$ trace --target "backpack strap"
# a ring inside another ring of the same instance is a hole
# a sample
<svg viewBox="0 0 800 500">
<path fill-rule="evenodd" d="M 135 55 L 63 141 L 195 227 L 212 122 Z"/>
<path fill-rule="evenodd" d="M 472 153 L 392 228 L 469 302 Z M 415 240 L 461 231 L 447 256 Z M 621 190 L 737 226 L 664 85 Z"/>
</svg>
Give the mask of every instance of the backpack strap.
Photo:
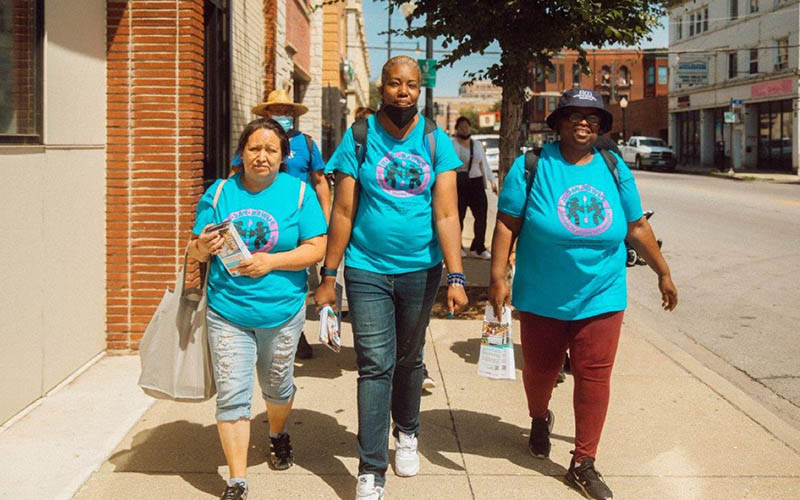
<svg viewBox="0 0 800 500">
<path fill-rule="evenodd" d="M 539 156 L 531 150 L 530 150 L 525 153 L 524 161 L 526 185 L 526 194 L 521 216 L 524 219 L 529 197 L 534 183 L 535 177 L 538 167 Z"/>
<path fill-rule="evenodd" d="M 617 167 L 617 157 L 607 149 L 598 149 L 605 162 L 613 178 L 618 189 L 619 189 L 620 185 L 619 173 Z"/>
<path fill-rule="evenodd" d="M 299 193 L 299 197 L 297 207 L 298 211 L 302 206 L 306 187 L 306 182 L 301 180 L 300 184 Z"/>
<path fill-rule="evenodd" d="M 222 190 L 224 186 L 227 181 L 227 179 L 223 179 L 218 186 L 213 199 L 212 207 L 215 212 L 217 212 L 217 206 L 219 198 L 222 192 Z"/>
<path fill-rule="evenodd" d="M 363 119 L 356 120 L 351 127 L 356 147 L 355 152 L 359 169 L 364 162 L 366 154 L 366 150 L 368 126 L 368 122 L 366 118 L 361 118 Z"/>
<path fill-rule="evenodd" d="M 427 117 L 424 117 L 425 122 L 424 131 L 425 140 L 425 144 L 428 150 L 431 160 L 431 167 L 435 167 L 436 138 L 435 135 L 436 130 L 438 127 L 435 121 L 432 120 Z"/>
<path fill-rule="evenodd" d="M 306 140 L 306 142 L 308 149 L 309 158 L 308 162 L 310 168 L 311 166 L 313 154 L 313 140 L 311 136 L 307 134 L 303 133 L 304 136 Z"/>
</svg>

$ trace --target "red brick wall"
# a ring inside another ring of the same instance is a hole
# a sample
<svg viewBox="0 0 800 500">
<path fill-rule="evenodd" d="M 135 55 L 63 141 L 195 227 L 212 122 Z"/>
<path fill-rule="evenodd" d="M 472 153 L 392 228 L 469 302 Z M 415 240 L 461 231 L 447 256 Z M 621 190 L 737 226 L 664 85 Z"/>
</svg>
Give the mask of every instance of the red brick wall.
<svg viewBox="0 0 800 500">
<path fill-rule="evenodd" d="M 108 37 L 107 44 L 107 321 L 107 348 L 115 352 L 137 349 L 142 334 L 166 287 L 171 284 L 182 261 L 183 250 L 191 231 L 197 200 L 202 190 L 203 160 L 203 89 L 204 59 L 203 0 L 127 1 L 109 0 L 107 4 Z"/>
<path fill-rule="evenodd" d="M 283 0 L 264 0 L 264 9 L 263 9 L 265 24 L 265 63 L 264 94 L 263 98 L 265 102 L 268 95 L 275 88 L 276 58 L 276 44 L 277 34 L 276 30 L 277 8 L 277 1 Z"/>
<path fill-rule="evenodd" d="M 306 7 L 306 2 L 299 0 L 286 0 L 286 40 L 297 52 L 293 58 L 294 63 L 302 69 L 306 74 L 310 75 L 310 19 L 305 15 Z"/>
<path fill-rule="evenodd" d="M 35 112 L 36 100 L 34 84 L 33 51 L 33 35 L 32 30 L 35 25 L 35 3 L 29 0 L 14 0 L 12 28 L 13 36 L 13 77 L 12 98 L 14 105 L 16 124 L 16 129 L 12 133 L 25 134 L 35 133 Z"/>
<path fill-rule="evenodd" d="M 626 140 L 633 135 L 640 135 L 667 138 L 665 134 L 668 127 L 667 95 L 662 95 L 629 102 L 625 112 L 625 122 Z M 609 135 L 614 138 L 621 137 L 622 131 L 622 115 L 621 108 L 617 105 L 610 105 L 609 110 L 614 117 L 614 123 Z"/>
</svg>

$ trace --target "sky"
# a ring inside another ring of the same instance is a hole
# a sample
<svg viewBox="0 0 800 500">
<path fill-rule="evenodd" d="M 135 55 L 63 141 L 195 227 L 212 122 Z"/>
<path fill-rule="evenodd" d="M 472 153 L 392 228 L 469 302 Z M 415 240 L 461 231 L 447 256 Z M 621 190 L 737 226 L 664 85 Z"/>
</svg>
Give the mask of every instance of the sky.
<svg viewBox="0 0 800 500">
<path fill-rule="evenodd" d="M 381 67 L 387 59 L 387 35 L 379 33 L 387 31 L 388 19 L 387 0 L 363 0 L 363 8 L 370 61 L 371 80 L 379 79 Z M 451 67 L 445 67 L 437 69 L 437 81 L 434 93 L 438 96 L 457 96 L 460 82 L 466 79 L 464 75 L 464 71 L 473 71 L 487 67 L 500 59 L 498 54 L 486 54 L 484 55 L 474 55 L 460 60 Z M 424 39 L 409 39 L 395 34 L 392 38 L 392 55 L 406 54 L 416 58 L 424 58 L 425 44 Z M 667 18 L 661 20 L 662 27 L 652 33 L 653 42 L 643 42 L 641 48 L 668 47 Z M 392 17 L 392 28 L 402 28 L 406 26 L 406 22 L 401 13 L 396 10 Z M 499 52 L 499 47 L 495 44 L 486 52 Z M 434 43 L 434 51 L 443 49 L 439 43 Z M 434 58 L 441 59 L 444 55 L 434 52 Z M 418 45 L 420 50 L 419 54 L 414 54 Z"/>
</svg>

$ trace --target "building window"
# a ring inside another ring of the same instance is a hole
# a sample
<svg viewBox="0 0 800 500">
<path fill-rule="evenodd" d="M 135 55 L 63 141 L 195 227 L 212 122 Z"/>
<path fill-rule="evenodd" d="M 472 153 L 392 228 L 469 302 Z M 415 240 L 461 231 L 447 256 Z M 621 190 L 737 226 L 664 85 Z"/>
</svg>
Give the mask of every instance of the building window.
<svg viewBox="0 0 800 500">
<path fill-rule="evenodd" d="M 558 68 L 559 70 L 559 81 L 563 83 L 565 83 L 565 71 L 564 64 L 559 64 Z"/>
<path fill-rule="evenodd" d="M 728 78 L 731 79 L 736 78 L 738 72 L 737 55 L 736 51 L 728 54 Z"/>
<path fill-rule="evenodd" d="M 43 0 L 16 1 L 12 0 L 0 0 L 0 143 L 33 144 L 42 143 L 42 57 L 43 35 Z"/>
<path fill-rule="evenodd" d="M 662 66 L 658 67 L 658 84 L 661 85 L 666 85 L 668 82 L 668 67 L 666 66 Z"/>
<path fill-rule="evenodd" d="M 610 86 L 611 80 L 611 70 L 609 66 L 605 65 L 601 67 L 601 85 L 606 86 Z"/>
<path fill-rule="evenodd" d="M 572 65 L 572 78 L 573 86 L 580 86 L 581 78 L 581 68 L 579 64 L 576 63 Z"/>
<path fill-rule="evenodd" d="M 785 38 L 777 40 L 775 68 L 777 70 L 782 70 L 788 68 L 788 38 Z"/>
<path fill-rule="evenodd" d="M 618 85 L 625 86 L 626 86 L 630 84 L 629 79 L 629 72 L 627 67 L 625 66 L 621 66 L 619 70 L 619 74 Z"/>
<path fill-rule="evenodd" d="M 676 40 L 680 40 L 682 37 L 682 17 L 678 17 L 676 21 Z"/>
<path fill-rule="evenodd" d="M 755 13 L 759 11 L 759 0 L 750 0 L 750 8 L 749 12 L 751 13 Z"/>
<path fill-rule="evenodd" d="M 703 15 L 702 11 L 698 11 L 695 18 L 696 22 L 695 27 L 695 32 L 696 34 L 700 34 L 702 32 L 702 28 L 703 24 L 702 23 Z"/>
<path fill-rule="evenodd" d="M 695 14 L 691 14 L 689 20 L 689 37 L 694 36 L 695 32 Z"/>
<path fill-rule="evenodd" d="M 655 83 L 655 67 L 651 66 L 650 65 L 647 69 L 647 85 L 654 85 Z"/>
<path fill-rule="evenodd" d="M 758 74 L 758 49 L 751 49 L 750 53 L 749 74 Z"/>
<path fill-rule="evenodd" d="M 709 22 L 708 9 L 706 6 L 703 11 L 704 16 L 703 17 L 703 32 L 708 31 L 709 27 Z"/>
<path fill-rule="evenodd" d="M 557 81 L 557 76 L 555 67 L 547 67 L 546 71 L 548 80 L 551 83 L 556 83 Z"/>
<path fill-rule="evenodd" d="M 553 112 L 556 108 L 556 97 L 548 97 L 548 111 Z"/>
<path fill-rule="evenodd" d="M 738 0 L 730 0 L 730 7 L 729 11 L 730 15 L 730 20 L 733 21 L 737 19 L 738 17 Z"/>
<path fill-rule="evenodd" d="M 535 98 L 537 99 L 537 111 L 543 113 L 545 110 L 545 98 L 540 96 L 540 97 Z"/>
</svg>

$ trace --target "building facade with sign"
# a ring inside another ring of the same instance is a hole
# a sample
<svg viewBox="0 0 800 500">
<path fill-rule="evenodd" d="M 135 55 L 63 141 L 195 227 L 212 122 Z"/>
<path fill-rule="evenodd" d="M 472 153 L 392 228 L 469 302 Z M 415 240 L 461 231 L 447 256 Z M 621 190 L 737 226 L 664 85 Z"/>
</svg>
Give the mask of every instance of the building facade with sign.
<svg viewBox="0 0 800 500">
<path fill-rule="evenodd" d="M 798 124 L 798 85 L 800 13 L 797 0 L 697 0 L 679 3 L 670 10 L 670 66 L 673 70 L 669 81 L 669 141 L 675 149 L 680 163 L 710 165 L 723 169 L 740 169 L 782 171 L 797 170 L 800 132 Z"/>
</svg>

